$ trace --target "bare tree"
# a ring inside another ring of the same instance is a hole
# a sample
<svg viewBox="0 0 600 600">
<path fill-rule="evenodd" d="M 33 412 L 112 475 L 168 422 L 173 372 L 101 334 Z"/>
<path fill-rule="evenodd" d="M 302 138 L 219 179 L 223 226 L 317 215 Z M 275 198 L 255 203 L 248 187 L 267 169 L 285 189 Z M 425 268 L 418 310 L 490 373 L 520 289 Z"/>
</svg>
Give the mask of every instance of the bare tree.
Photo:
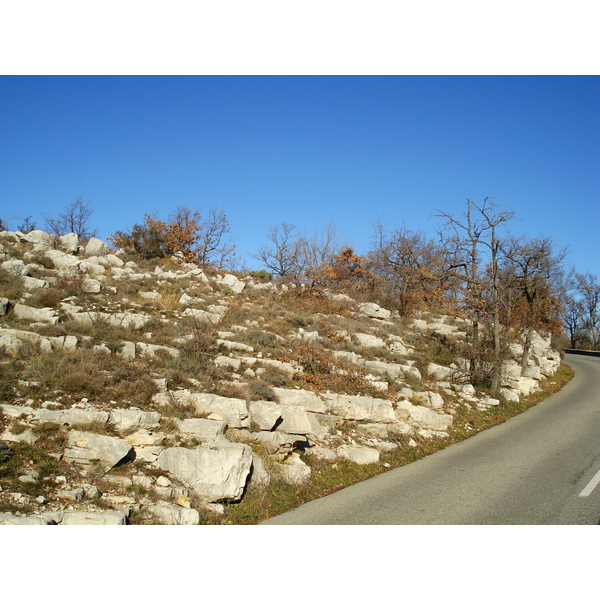
<svg viewBox="0 0 600 600">
<path fill-rule="evenodd" d="M 421 232 L 415 232 L 404 228 L 389 232 L 383 224 L 377 222 L 371 251 L 369 255 L 369 266 L 376 275 L 380 294 L 399 309 L 401 314 L 408 315 L 414 309 L 421 305 L 432 306 L 441 302 L 445 290 L 442 280 L 442 262 L 443 258 L 440 247 L 432 240 L 427 240 Z"/>
<path fill-rule="evenodd" d="M 270 227 L 267 237 L 270 244 L 261 247 L 257 254 L 252 256 L 259 261 L 278 278 L 284 278 L 288 276 L 293 276 L 297 271 L 299 267 L 298 253 L 299 253 L 297 226 L 284 222 L 279 225 Z"/>
<path fill-rule="evenodd" d="M 301 235 L 298 240 L 298 270 L 295 276 L 301 283 L 306 283 L 312 288 L 318 283 L 321 275 L 326 264 L 331 261 L 332 257 L 342 249 L 343 243 L 340 235 L 334 223 L 331 221 L 320 230 L 315 230 L 313 236 Z"/>
<path fill-rule="evenodd" d="M 441 241 L 446 251 L 448 275 L 456 278 L 464 284 L 463 301 L 473 322 L 472 335 L 473 348 L 477 349 L 480 342 L 480 325 L 487 321 L 490 325 L 493 341 L 492 363 L 490 388 L 492 393 L 496 392 L 500 383 L 502 357 L 500 264 L 503 256 L 502 238 L 500 236 L 500 227 L 515 217 L 514 213 L 505 211 L 496 212 L 497 205 L 487 196 L 479 206 L 467 198 L 467 208 L 460 219 L 438 210 L 434 211 L 434 215 L 444 219 L 444 226 L 440 233 Z M 482 365 L 482 356 L 472 355 L 471 360 L 471 377 L 478 380 Z"/>
<path fill-rule="evenodd" d="M 89 220 L 94 212 L 89 203 L 84 201 L 82 197 L 78 196 L 75 200 L 66 207 L 64 211 L 60 212 L 57 217 L 51 217 L 44 215 L 45 221 L 51 232 L 59 236 L 71 233 L 76 233 L 81 240 L 87 240 L 93 237 L 97 234 L 97 230 L 90 229 Z"/>
<path fill-rule="evenodd" d="M 576 284 L 576 288 L 579 298 L 580 317 L 583 328 L 590 345 L 591 349 L 597 349 L 600 342 L 600 284 L 596 276 L 589 273 L 583 274 L 577 273 L 575 276 Z"/>
<path fill-rule="evenodd" d="M 564 272 L 562 266 L 567 253 L 564 248 L 555 253 L 552 240 L 548 237 L 531 239 L 519 240 L 513 238 L 508 241 L 506 251 L 507 262 L 510 275 L 508 288 L 517 292 L 518 298 L 522 301 L 524 308 L 523 326 L 526 332 L 521 366 L 523 371 L 527 367 L 533 334 L 537 327 L 556 328 L 558 321 L 559 298 L 562 294 L 564 286 Z"/>
<path fill-rule="evenodd" d="M 20 226 L 19 224 L 18 230 L 23 233 L 28 233 L 36 229 L 37 226 L 35 222 L 33 221 L 31 216 L 27 216 L 29 217 L 24 218 Z"/>
</svg>

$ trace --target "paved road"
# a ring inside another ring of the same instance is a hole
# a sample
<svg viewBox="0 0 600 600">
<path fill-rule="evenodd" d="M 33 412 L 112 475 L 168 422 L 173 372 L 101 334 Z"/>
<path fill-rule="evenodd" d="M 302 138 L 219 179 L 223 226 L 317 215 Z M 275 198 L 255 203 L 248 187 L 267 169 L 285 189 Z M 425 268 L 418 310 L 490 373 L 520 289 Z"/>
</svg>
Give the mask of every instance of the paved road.
<svg viewBox="0 0 600 600">
<path fill-rule="evenodd" d="M 600 477 L 600 358 L 568 355 L 565 361 L 576 370 L 576 377 L 557 394 L 504 423 L 416 462 L 393 470 L 320 499 L 309 502 L 294 510 L 263 522 L 265 524 L 371 524 L 600 524 L 600 483 L 594 489 L 594 484 Z"/>
</svg>

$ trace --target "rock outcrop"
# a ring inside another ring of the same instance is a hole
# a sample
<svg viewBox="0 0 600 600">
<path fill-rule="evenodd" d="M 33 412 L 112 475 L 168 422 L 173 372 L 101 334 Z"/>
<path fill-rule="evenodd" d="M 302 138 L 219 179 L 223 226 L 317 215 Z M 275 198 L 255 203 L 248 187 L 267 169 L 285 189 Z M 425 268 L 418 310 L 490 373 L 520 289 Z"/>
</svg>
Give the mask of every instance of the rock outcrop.
<svg viewBox="0 0 600 600">
<path fill-rule="evenodd" d="M 0 480 L 0 501 L 12 510 L 0 514 L 0 524 L 127 524 L 133 522 L 189 526 L 225 512 L 227 504 L 243 502 L 247 492 L 265 489 L 276 481 L 300 487 L 312 479 L 311 460 L 363 464 L 383 462 L 388 454 L 452 432 L 458 409 L 482 411 L 502 401 L 519 402 L 559 369 L 561 358 L 548 335 L 534 334 L 527 362 L 523 367 L 523 341 L 516 336 L 503 367 L 500 394 L 493 398 L 466 382 L 460 361 L 431 360 L 418 349 L 430 335 L 459 345 L 469 330 L 459 318 L 421 314 L 408 323 L 375 302 L 355 302 L 350 296 L 326 292 L 318 305 L 296 315 L 287 305 L 302 306 L 302 296 L 286 284 L 257 281 L 241 274 L 211 272 L 175 258 L 147 268 L 95 238 L 81 246 L 75 233 L 58 238 L 39 230 L 28 233 L 0 232 L 0 264 L 7 289 L 0 288 L 0 357 L 7 376 L 0 389 L 0 461 L 13 475 Z M 20 455 L 27 446 L 48 461 L 40 465 Z M 327 313 L 327 306 L 343 306 L 343 314 Z"/>
</svg>

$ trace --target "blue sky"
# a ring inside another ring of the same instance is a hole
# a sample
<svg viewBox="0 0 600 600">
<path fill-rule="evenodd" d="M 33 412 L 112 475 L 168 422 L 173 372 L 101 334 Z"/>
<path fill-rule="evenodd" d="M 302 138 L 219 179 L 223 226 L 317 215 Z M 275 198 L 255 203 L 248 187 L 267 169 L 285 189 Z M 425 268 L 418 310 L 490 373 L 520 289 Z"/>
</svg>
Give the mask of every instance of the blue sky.
<svg viewBox="0 0 600 600">
<path fill-rule="evenodd" d="M 600 273 L 600 110 L 600 77 L 593 76 L 370 76 L 0 76 L 0 216 L 15 226 L 27 215 L 43 227 L 45 214 L 54 216 L 79 195 L 94 207 L 92 222 L 101 237 L 141 222 L 146 212 L 166 218 L 178 204 L 201 210 L 213 206 L 225 211 L 231 223 L 231 236 L 247 266 L 255 266 L 249 255 L 265 243 L 268 227 L 286 221 L 310 232 L 332 220 L 357 251 L 366 252 L 377 218 L 392 228 L 404 226 L 433 234 L 440 221 L 430 217 L 435 209 L 460 214 L 467 198 L 477 201 L 492 195 L 502 210 L 515 211 L 520 219 L 510 224 L 513 233 L 551 236 L 559 247 L 570 247 L 569 261 L 578 271 Z"/>
</svg>

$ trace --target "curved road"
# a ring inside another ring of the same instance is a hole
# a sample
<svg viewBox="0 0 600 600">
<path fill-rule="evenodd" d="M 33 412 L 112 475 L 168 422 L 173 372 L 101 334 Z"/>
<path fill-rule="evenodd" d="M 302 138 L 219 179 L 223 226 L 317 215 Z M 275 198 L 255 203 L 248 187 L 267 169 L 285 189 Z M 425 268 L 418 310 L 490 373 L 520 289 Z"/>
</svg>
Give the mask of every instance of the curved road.
<svg viewBox="0 0 600 600">
<path fill-rule="evenodd" d="M 576 372 L 575 378 L 557 394 L 502 424 L 427 457 L 305 504 L 285 514 L 266 520 L 262 524 L 437 524 L 600 524 L 600 357 L 568 355 L 565 360 Z"/>
</svg>

